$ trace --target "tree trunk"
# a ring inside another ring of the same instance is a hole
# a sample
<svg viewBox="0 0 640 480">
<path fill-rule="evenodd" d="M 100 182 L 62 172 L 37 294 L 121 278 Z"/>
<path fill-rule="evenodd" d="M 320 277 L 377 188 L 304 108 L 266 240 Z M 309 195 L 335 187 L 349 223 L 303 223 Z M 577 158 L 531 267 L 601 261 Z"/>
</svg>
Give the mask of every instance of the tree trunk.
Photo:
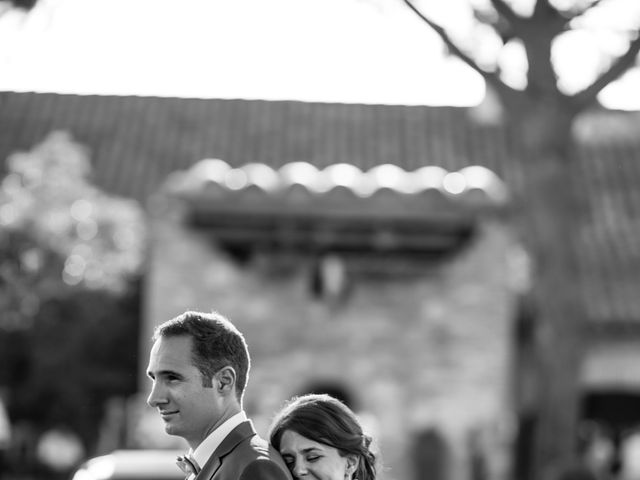
<svg viewBox="0 0 640 480">
<path fill-rule="evenodd" d="M 579 395 L 578 375 L 582 353 L 583 314 L 578 293 L 575 248 L 579 228 L 584 216 L 583 209 L 584 203 L 579 197 L 580 189 L 575 186 L 576 173 L 571 136 L 572 115 L 557 102 L 538 102 L 533 102 L 526 108 L 511 112 L 521 153 L 522 171 L 524 175 L 519 191 L 515 192 L 519 199 L 515 208 L 515 222 L 533 261 L 533 280 L 532 295 L 537 315 L 537 326 L 534 343 L 537 366 L 537 394 L 534 405 L 537 420 L 533 443 L 533 471 L 529 477 L 535 480 L 556 480 L 563 470 L 573 463 L 576 455 L 575 445 Z"/>
</svg>

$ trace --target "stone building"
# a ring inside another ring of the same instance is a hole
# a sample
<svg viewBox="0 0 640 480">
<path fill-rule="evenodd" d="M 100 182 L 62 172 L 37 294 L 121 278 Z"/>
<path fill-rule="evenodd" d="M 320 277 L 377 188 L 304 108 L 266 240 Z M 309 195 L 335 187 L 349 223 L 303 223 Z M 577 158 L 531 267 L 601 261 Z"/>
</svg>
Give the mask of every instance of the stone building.
<svg viewBox="0 0 640 480">
<path fill-rule="evenodd" d="M 165 98 L 81 96 L 5 92 L 0 94 L 0 152 L 4 158 L 12 151 L 29 148 L 52 130 L 66 130 L 92 150 L 96 183 L 109 191 L 145 202 L 149 213 L 151 240 L 145 282 L 143 336 L 156 324 L 186 309 L 217 309 L 232 318 L 245 333 L 255 360 L 245 406 L 264 433 L 272 412 L 288 396 L 308 391 L 331 391 L 352 404 L 378 439 L 385 466 L 384 478 L 503 478 L 526 449 L 528 421 L 520 415 L 519 394 L 526 378 L 528 336 L 535 317 L 522 300 L 523 255 L 506 225 L 502 209 L 510 191 L 516 191 L 524 180 L 509 159 L 512 147 L 503 124 L 485 121 L 476 109 Z M 579 121 L 575 133 L 581 144 L 583 186 L 591 191 L 591 218 L 580 251 L 590 344 L 583 372 L 585 419 L 617 433 L 631 431 L 639 422 L 632 414 L 619 415 L 620 400 L 637 409 L 640 392 L 639 349 L 640 304 L 634 291 L 640 278 L 638 172 L 638 117 L 636 113 L 592 112 Z M 147 343 L 142 343 L 139 361 L 146 362 Z"/>
<path fill-rule="evenodd" d="M 412 194 L 386 188 L 364 199 L 343 185 L 320 193 L 300 183 L 287 184 L 286 165 L 272 176 L 259 167 L 259 179 L 272 178 L 280 184 L 266 191 L 252 183 L 241 189 L 229 188 L 224 181 L 252 172 L 251 168 L 230 169 L 219 161 L 209 160 L 172 179 L 173 191 L 155 197 L 150 205 L 153 237 L 146 284 L 147 317 L 155 323 L 182 313 L 183 309 L 218 310 L 231 317 L 248 338 L 254 365 L 245 405 L 266 431 L 270 414 L 289 396 L 309 391 L 331 391 L 346 399 L 371 425 L 383 454 L 387 478 L 416 478 L 411 469 L 435 469 L 436 465 L 420 465 L 422 458 L 411 451 L 424 433 L 434 432 L 448 451 L 451 478 L 469 478 L 470 455 L 481 455 L 493 478 L 503 478 L 510 433 L 509 356 L 514 291 L 508 256 L 517 252 L 505 226 L 483 209 L 497 208 L 484 191 L 469 192 L 457 200 L 435 188 Z M 312 185 L 327 170 L 305 177 Z"/>
</svg>

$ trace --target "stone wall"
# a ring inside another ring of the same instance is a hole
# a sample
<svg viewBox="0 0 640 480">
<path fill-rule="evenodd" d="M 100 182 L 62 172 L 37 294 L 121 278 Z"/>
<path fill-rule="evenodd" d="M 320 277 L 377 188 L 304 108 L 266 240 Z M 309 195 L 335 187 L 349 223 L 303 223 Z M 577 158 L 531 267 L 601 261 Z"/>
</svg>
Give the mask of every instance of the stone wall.
<svg viewBox="0 0 640 480">
<path fill-rule="evenodd" d="M 146 304 L 144 342 L 141 348 L 141 377 L 146 365 L 151 330 L 155 325 L 188 309 L 208 311 L 217 310 L 230 318 L 246 336 L 252 355 L 253 365 L 244 406 L 264 435 L 271 416 L 284 400 L 316 383 L 332 384 L 346 391 L 354 400 L 353 405 L 377 440 L 384 465 L 381 478 L 404 480 L 434 478 L 433 472 L 417 472 L 425 468 L 416 458 L 416 439 L 429 430 L 439 432 L 449 453 L 445 478 L 460 480 L 479 476 L 470 474 L 471 464 L 481 462 L 491 480 L 503 479 L 508 465 L 512 421 L 509 394 L 511 331 L 513 296 L 509 286 L 508 254 L 513 245 L 505 227 L 489 220 L 481 226 L 472 244 L 449 261 L 425 267 L 424 276 L 355 278 L 346 301 L 338 305 L 313 297 L 309 288 L 310 262 L 302 259 L 286 269 L 276 269 L 269 258 L 258 258 L 246 265 L 239 265 L 212 242 L 211 238 L 182 226 L 180 203 L 157 198 L 152 210 L 152 242 L 145 296 Z"/>
</svg>

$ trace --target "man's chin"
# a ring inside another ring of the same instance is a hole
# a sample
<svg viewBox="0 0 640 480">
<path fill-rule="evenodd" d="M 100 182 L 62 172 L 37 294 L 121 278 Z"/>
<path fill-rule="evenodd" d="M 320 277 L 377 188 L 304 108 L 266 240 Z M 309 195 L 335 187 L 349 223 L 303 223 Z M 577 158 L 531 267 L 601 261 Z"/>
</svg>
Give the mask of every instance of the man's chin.
<svg viewBox="0 0 640 480">
<path fill-rule="evenodd" d="M 176 422 L 169 419 L 163 419 L 165 432 L 170 435 L 179 435 L 180 431 L 180 427 L 179 426 Z"/>
</svg>

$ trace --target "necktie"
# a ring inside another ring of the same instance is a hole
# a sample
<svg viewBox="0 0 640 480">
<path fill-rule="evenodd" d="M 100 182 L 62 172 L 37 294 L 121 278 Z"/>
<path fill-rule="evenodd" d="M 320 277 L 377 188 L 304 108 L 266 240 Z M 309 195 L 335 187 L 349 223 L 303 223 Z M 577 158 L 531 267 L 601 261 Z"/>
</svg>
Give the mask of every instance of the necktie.
<svg viewBox="0 0 640 480">
<path fill-rule="evenodd" d="M 194 476 L 198 474 L 201 469 L 194 458 L 188 454 L 183 456 L 177 456 L 176 463 L 181 470 L 185 473 L 187 479 L 192 475 Z"/>
</svg>

